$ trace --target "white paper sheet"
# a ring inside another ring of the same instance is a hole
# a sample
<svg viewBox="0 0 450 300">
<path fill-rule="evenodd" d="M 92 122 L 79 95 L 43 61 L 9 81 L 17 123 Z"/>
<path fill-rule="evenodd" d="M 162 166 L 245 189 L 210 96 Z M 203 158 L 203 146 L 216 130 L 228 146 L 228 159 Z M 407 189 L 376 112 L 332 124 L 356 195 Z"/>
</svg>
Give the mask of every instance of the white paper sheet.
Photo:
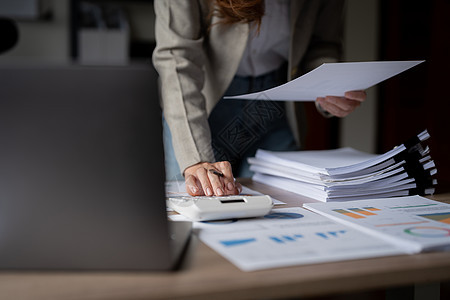
<svg viewBox="0 0 450 300">
<path fill-rule="evenodd" d="M 291 208 L 275 209 L 263 218 L 231 220 L 218 222 L 196 222 L 192 224 L 198 233 L 201 240 L 244 271 L 248 271 L 296 265 L 375 257 L 400 254 L 404 253 L 394 246 L 381 240 L 375 239 L 368 235 L 301 208 Z M 183 216 L 173 216 L 170 218 L 183 220 Z"/>
<path fill-rule="evenodd" d="M 224 97 L 227 99 L 240 99 L 259 100 L 282 101 L 313 101 L 318 97 L 322 97 L 330 95 L 337 96 L 343 96 L 348 91 L 365 90 L 385 80 L 409 69 L 423 62 L 423 61 L 385 61 L 363 62 L 335 63 L 326 63 L 298 78 L 280 86 L 260 92 L 236 96 Z"/>
</svg>

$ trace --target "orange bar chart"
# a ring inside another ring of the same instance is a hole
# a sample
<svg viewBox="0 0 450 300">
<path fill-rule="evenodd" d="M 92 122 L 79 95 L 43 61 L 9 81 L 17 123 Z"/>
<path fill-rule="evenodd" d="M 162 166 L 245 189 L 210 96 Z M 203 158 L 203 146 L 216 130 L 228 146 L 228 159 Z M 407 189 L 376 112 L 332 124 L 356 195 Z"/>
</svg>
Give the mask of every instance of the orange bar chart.
<svg viewBox="0 0 450 300">
<path fill-rule="evenodd" d="M 333 211 L 347 216 L 356 219 L 362 219 L 371 216 L 373 216 L 378 215 L 374 212 L 376 211 L 380 211 L 382 210 L 374 207 L 365 207 L 361 208 L 355 207 L 351 207 L 353 208 L 338 209 L 334 209 Z"/>
<path fill-rule="evenodd" d="M 355 213 L 353 213 L 353 212 L 342 209 L 336 209 L 332 210 L 338 213 L 340 213 L 353 218 L 358 219 L 364 218 L 366 217 Z"/>
<path fill-rule="evenodd" d="M 417 215 L 421 217 L 422 217 L 436 221 L 447 224 L 450 224 L 450 213 L 446 212 L 444 213 L 425 214 Z"/>
<path fill-rule="evenodd" d="M 371 211 L 380 211 L 380 209 L 373 207 L 363 207 L 363 209 Z"/>
<path fill-rule="evenodd" d="M 348 210 L 362 214 L 367 216 L 376 215 L 376 214 L 370 211 L 358 208 L 349 208 Z"/>
</svg>

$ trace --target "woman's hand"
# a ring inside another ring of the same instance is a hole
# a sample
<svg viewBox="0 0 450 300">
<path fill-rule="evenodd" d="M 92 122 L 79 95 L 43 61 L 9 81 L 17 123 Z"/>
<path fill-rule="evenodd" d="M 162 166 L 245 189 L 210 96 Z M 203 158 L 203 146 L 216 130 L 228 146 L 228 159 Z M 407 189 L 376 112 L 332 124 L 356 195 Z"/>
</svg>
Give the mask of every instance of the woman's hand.
<svg viewBox="0 0 450 300">
<path fill-rule="evenodd" d="M 231 164 L 227 161 L 221 161 L 223 162 L 209 163 L 205 162 L 196 164 L 185 169 L 184 175 L 185 177 L 186 189 L 189 194 L 193 196 L 200 196 L 204 195 L 209 196 L 216 196 L 233 195 L 238 194 L 242 191 L 242 187 L 239 183 L 235 182 L 232 172 Z"/>
<path fill-rule="evenodd" d="M 345 97 L 330 96 L 322 97 L 318 97 L 316 100 L 322 109 L 335 116 L 340 117 L 344 117 L 352 112 L 366 99 L 366 95 L 365 91 L 350 91 L 345 93 Z"/>
</svg>

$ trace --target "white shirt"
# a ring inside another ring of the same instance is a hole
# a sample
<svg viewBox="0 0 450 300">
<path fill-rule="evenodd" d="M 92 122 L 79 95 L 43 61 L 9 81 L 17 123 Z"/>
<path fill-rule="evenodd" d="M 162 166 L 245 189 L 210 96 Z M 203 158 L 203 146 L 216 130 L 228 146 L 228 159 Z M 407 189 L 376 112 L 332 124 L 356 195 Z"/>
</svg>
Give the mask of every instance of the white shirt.
<svg viewBox="0 0 450 300">
<path fill-rule="evenodd" d="M 258 29 L 254 25 L 249 34 L 248 42 L 238 69 L 236 75 L 241 76 L 252 76 L 254 77 L 268 73 L 277 69 L 288 59 L 289 51 L 289 39 L 290 35 L 289 18 L 289 8 L 290 0 L 265 0 L 265 13 L 262 19 L 259 35 L 256 31 Z"/>
</svg>

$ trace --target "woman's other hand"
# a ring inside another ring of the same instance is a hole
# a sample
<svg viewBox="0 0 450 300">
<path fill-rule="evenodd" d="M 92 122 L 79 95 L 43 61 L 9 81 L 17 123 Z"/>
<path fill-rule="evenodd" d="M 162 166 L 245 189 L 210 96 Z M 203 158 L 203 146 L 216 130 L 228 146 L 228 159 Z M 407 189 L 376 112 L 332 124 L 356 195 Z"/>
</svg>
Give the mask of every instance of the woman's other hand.
<svg viewBox="0 0 450 300">
<path fill-rule="evenodd" d="M 344 97 L 333 96 L 319 97 L 316 100 L 322 109 L 331 114 L 337 117 L 345 117 L 355 110 L 356 108 L 360 106 L 362 102 L 366 99 L 366 91 L 347 91 Z"/>
<path fill-rule="evenodd" d="M 232 172 L 231 164 L 227 161 L 220 161 L 222 162 L 210 163 L 204 162 L 196 164 L 185 169 L 184 175 L 185 177 L 186 189 L 189 194 L 193 196 L 221 196 L 238 194 L 242 191 L 242 187 L 239 183 L 235 182 Z"/>
</svg>

